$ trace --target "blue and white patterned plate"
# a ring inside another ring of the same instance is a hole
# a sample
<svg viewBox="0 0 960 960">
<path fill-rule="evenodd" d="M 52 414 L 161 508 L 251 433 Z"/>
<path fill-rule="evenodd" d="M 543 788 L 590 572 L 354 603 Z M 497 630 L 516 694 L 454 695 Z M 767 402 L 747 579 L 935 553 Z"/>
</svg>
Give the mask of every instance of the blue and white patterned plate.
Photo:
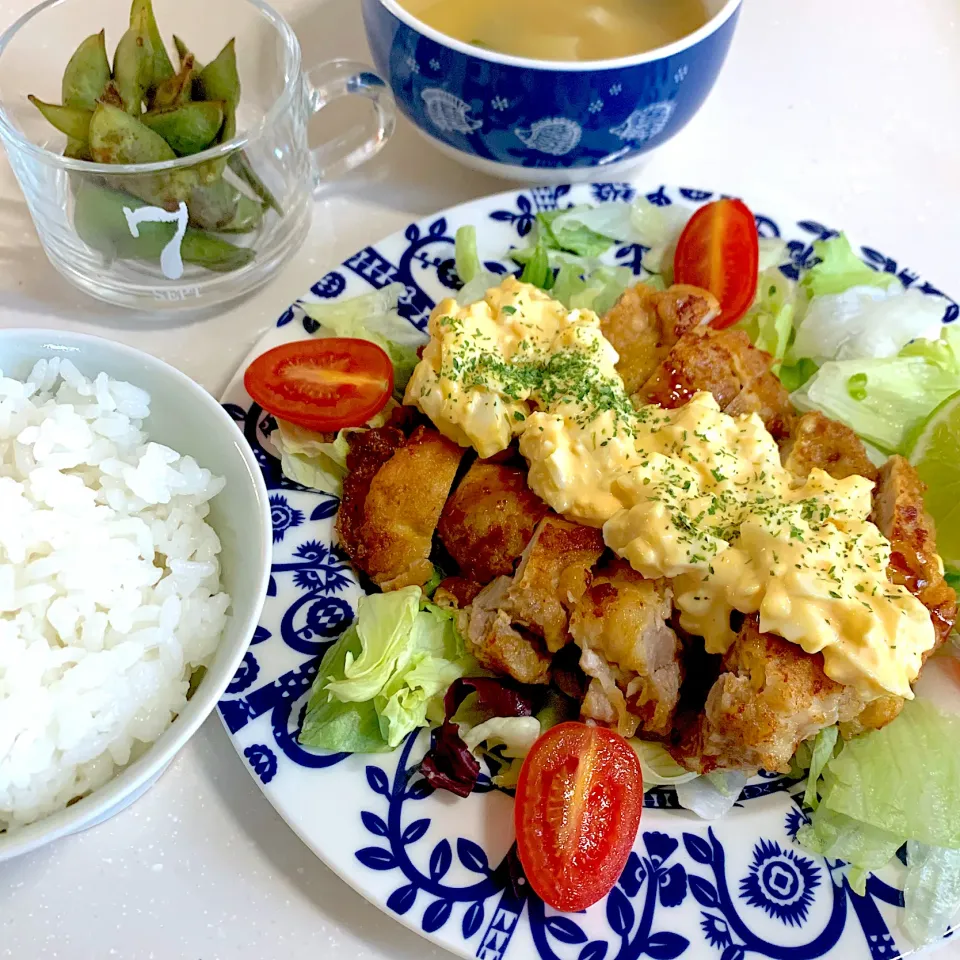
<svg viewBox="0 0 960 960">
<path fill-rule="evenodd" d="M 845 864 L 814 858 L 792 840 L 804 820 L 792 781 L 779 776 L 756 778 L 727 817 L 711 825 L 678 808 L 672 790 L 659 788 L 647 793 L 640 833 L 623 876 L 605 901 L 578 915 L 560 915 L 528 892 L 511 890 L 504 861 L 513 842 L 512 798 L 492 789 L 463 800 L 431 791 L 415 771 L 429 734 L 416 734 L 391 755 L 323 757 L 299 747 L 296 736 L 320 656 L 349 622 L 360 590 L 348 565 L 333 550 L 337 499 L 293 485 L 282 477 L 268 438 L 273 421 L 251 402 L 242 387 L 243 364 L 224 400 L 255 450 L 270 489 L 274 528 L 273 572 L 261 622 L 243 662 L 218 709 L 233 742 L 270 802 L 319 857 L 370 901 L 416 931 L 462 957 L 556 960 L 694 960 L 744 960 L 748 955 L 776 960 L 811 960 L 828 955 L 853 960 L 887 960 L 910 948 L 900 929 L 902 868 L 869 878 L 865 897 L 850 890 Z M 636 189 L 624 183 L 541 188 L 482 199 L 424 220 L 357 254 L 318 280 L 303 298 L 327 301 L 355 296 L 397 281 L 407 285 L 400 312 L 422 331 L 434 303 L 455 290 L 454 234 L 462 224 L 477 226 L 480 252 L 494 272 L 508 269 L 498 259 L 532 229 L 536 212 L 586 202 L 628 202 Z M 836 232 L 819 223 L 764 210 L 756 216 L 762 236 L 782 236 L 789 244 L 793 275 L 811 254 L 811 242 Z M 285 309 L 249 359 L 278 344 L 309 336 L 317 326 L 294 305 Z M 860 248 L 868 263 L 933 297 L 943 296 L 930 283 L 873 248 Z M 709 191 L 660 187 L 647 195 L 653 203 L 697 206 L 719 195 Z M 612 259 L 639 272 L 643 248 L 632 245 L 617 248 Z M 944 321 L 956 320 L 958 304 L 944 297 Z"/>
</svg>

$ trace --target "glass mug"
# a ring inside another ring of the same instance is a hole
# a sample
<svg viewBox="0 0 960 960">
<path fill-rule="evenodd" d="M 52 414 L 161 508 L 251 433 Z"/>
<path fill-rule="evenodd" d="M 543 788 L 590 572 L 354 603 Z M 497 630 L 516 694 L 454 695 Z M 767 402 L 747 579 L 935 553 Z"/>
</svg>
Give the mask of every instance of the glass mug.
<svg viewBox="0 0 960 960">
<path fill-rule="evenodd" d="M 26 95 L 60 105 L 62 74 L 81 41 L 105 28 L 107 61 L 130 26 L 129 0 L 48 0 L 30 11 L 0 36 L 0 134 L 45 251 L 53 266 L 72 283 L 99 299 L 143 311 L 165 313 L 209 308 L 241 296 L 262 285 L 299 248 L 309 227 L 313 195 L 319 186 L 370 159 L 384 146 L 395 126 L 394 98 L 380 77 L 365 65 L 337 59 L 303 71 L 299 43 L 289 23 L 261 0 L 155 0 L 154 11 L 161 35 L 168 43 L 174 32 L 195 56 L 199 67 L 217 58 L 227 41 L 234 37 L 240 85 L 235 128 L 240 134 L 191 156 L 146 163 L 95 163 L 73 157 L 89 155 L 90 147 L 52 127 Z M 332 100 L 350 95 L 370 101 L 374 119 L 311 151 L 307 142 L 307 121 Z M 97 134 L 101 160 L 111 137 L 128 134 L 115 84 L 100 99 L 117 105 L 100 111 Z M 107 68 L 94 36 L 92 59 Z M 226 118 L 216 136 L 222 141 L 228 131 Z M 157 141 L 151 136 L 146 147 L 155 151 Z M 215 90 L 228 110 L 231 101 Z M 175 72 L 179 59 L 169 56 Z"/>
</svg>

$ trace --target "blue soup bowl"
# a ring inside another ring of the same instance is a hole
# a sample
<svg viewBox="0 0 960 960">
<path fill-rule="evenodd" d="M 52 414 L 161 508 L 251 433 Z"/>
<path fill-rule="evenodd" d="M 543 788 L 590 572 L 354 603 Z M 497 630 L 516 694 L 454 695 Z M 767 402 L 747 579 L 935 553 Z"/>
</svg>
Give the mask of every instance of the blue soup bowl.
<svg viewBox="0 0 960 960">
<path fill-rule="evenodd" d="M 416 128 L 442 151 L 480 172 L 536 183 L 592 179 L 601 170 L 606 179 L 636 164 L 645 154 L 678 133 L 699 109 L 713 86 L 728 52 L 742 0 L 705 0 L 711 18 L 702 28 L 673 44 L 627 58 L 577 62 L 543 61 L 500 54 L 447 37 L 417 20 L 395 0 L 361 0 L 368 39 L 377 68 L 388 79 L 400 107 Z"/>
</svg>

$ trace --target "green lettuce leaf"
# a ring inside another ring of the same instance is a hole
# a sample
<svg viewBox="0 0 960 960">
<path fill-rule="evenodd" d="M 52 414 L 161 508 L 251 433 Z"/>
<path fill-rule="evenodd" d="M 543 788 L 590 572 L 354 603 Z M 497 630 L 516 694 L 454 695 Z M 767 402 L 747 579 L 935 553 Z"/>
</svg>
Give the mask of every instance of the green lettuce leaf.
<svg viewBox="0 0 960 960">
<path fill-rule="evenodd" d="M 941 402 L 960 390 L 960 375 L 955 371 L 911 351 L 889 359 L 828 361 L 798 390 L 792 394 L 791 400 L 801 411 L 818 410 L 848 425 L 863 438 L 885 452 L 905 452 L 911 434 Z"/>
<path fill-rule="evenodd" d="M 601 316 L 610 310 L 627 288 L 634 284 L 634 277 L 630 268 L 604 266 L 585 273 L 574 265 L 563 265 L 558 271 L 550 294 L 570 309 L 589 309 Z"/>
<path fill-rule="evenodd" d="M 674 785 L 691 781 L 699 776 L 694 772 L 688 771 L 675 761 L 662 743 L 633 738 L 628 741 L 640 761 L 643 777 L 643 788 L 645 792 L 655 786 L 666 785 Z"/>
<path fill-rule="evenodd" d="M 908 841 L 908 872 L 905 922 L 910 935 L 921 944 L 939 935 L 960 906 L 960 820 L 955 816 L 960 800 L 960 715 L 941 713 L 932 701 L 918 699 L 907 702 L 900 716 L 887 727 L 849 741 L 825 764 L 819 787 L 819 806 L 797 835 L 798 842 L 818 854 L 852 864 L 848 879 L 854 891 L 863 894 L 868 874 L 885 866 Z M 815 782 L 812 768 L 810 782 Z"/>
<path fill-rule="evenodd" d="M 347 658 L 357 659 L 362 649 L 359 635 L 355 624 L 350 626 L 328 650 L 321 662 L 317 678 L 312 689 L 299 739 L 300 744 L 314 748 L 355 753 L 371 753 L 384 752 L 390 749 L 381 733 L 380 722 L 372 700 L 361 702 L 342 702 L 331 697 L 326 689 L 330 680 L 343 676 Z"/>
<path fill-rule="evenodd" d="M 841 814 L 905 840 L 909 839 L 939 847 L 960 848 L 960 818 L 955 814 L 960 808 L 960 715 L 942 714 L 932 702 L 919 699 L 907 703 L 898 719 L 881 730 L 850 741 L 824 768 L 821 792 L 821 808 Z"/>
<path fill-rule="evenodd" d="M 664 287 L 672 283 L 674 254 L 681 234 L 694 211 L 679 204 L 660 206 L 641 196 L 631 204 L 630 217 L 632 231 L 628 239 L 646 248 L 643 258 L 643 268 L 653 274 L 659 275 Z M 650 283 L 645 277 L 643 282 Z"/>
<path fill-rule="evenodd" d="M 452 612 L 424 600 L 419 586 L 360 598 L 354 623 L 333 646 L 322 661 L 311 695 L 299 742 L 307 746 L 366 753 L 393 749 L 412 731 L 442 717 L 442 697 L 452 682 L 477 666 L 466 653 Z"/>
<path fill-rule="evenodd" d="M 479 257 L 477 242 L 477 234 L 475 226 L 469 225 L 458 228 L 455 239 L 455 260 L 457 273 L 462 283 L 466 285 L 475 279 L 477 275 L 484 271 L 484 267 Z"/>
<path fill-rule="evenodd" d="M 397 312 L 399 297 L 405 293 L 404 285 L 396 283 L 370 294 L 330 303 L 319 303 L 300 301 L 299 305 L 306 314 L 335 336 L 362 339 L 375 343 L 389 355 L 394 367 L 394 396 L 401 400 L 406 386 L 418 362 L 417 347 L 423 336 Z"/>
<path fill-rule="evenodd" d="M 421 651 L 412 654 L 404 667 L 396 671 L 375 699 L 374 703 L 380 726 L 380 731 L 390 748 L 396 748 L 412 730 L 427 724 L 429 703 L 434 699 L 441 698 L 452 683 L 464 674 L 463 665 Z"/>
<path fill-rule="evenodd" d="M 803 799 L 804 805 L 816 811 L 819 804 L 818 791 L 818 783 L 824 768 L 832 758 L 837 742 L 839 730 L 837 726 L 831 726 L 820 731 L 814 739 L 811 751 L 807 783 Z"/>
<path fill-rule="evenodd" d="M 799 283 L 810 297 L 842 293 L 853 287 L 862 286 L 887 287 L 901 283 L 894 275 L 878 272 L 858 258 L 846 237 L 842 234 L 826 240 L 814 241 L 813 253 L 821 262 L 806 270 Z"/>
<path fill-rule="evenodd" d="M 552 287 L 554 276 L 547 253 L 547 249 L 542 242 L 538 242 L 524 268 L 520 277 L 521 282 L 532 284 L 544 290 L 548 290 Z"/>
<path fill-rule="evenodd" d="M 771 354 L 775 361 L 774 370 L 776 371 L 784 357 L 793 332 L 793 321 L 796 310 L 796 286 L 775 266 L 762 271 L 758 279 L 757 294 L 754 303 L 737 325 L 746 332 L 755 346 Z"/>
<path fill-rule="evenodd" d="M 955 920 L 960 909 L 960 850 L 933 847 L 911 841 L 907 846 L 908 869 L 904 887 L 905 915 L 904 925 L 909 936 L 919 945 L 927 944 L 944 936 L 951 922 Z"/>
<path fill-rule="evenodd" d="M 411 586 L 395 591 L 361 597 L 357 607 L 356 625 L 361 643 L 361 652 L 355 656 L 347 655 L 342 678 L 328 681 L 327 690 L 331 695 L 344 702 L 360 702 L 371 700 L 380 692 L 396 671 L 400 658 L 407 650 L 419 609 L 421 592 L 419 587 Z"/>
<path fill-rule="evenodd" d="M 792 393 L 798 390 L 814 376 L 820 367 L 810 358 L 804 358 L 794 364 L 783 363 L 776 372 L 784 387 L 787 391 Z"/>
<path fill-rule="evenodd" d="M 829 809 L 821 804 L 810 823 L 801 827 L 797 835 L 798 842 L 806 848 L 827 858 L 846 861 L 865 874 L 882 868 L 893 858 L 903 842 L 903 837 Z M 863 894 L 866 878 L 864 874 L 858 893 Z"/>
<path fill-rule="evenodd" d="M 599 257 L 611 248 L 616 238 L 605 235 L 587 225 L 591 218 L 596 222 L 598 212 L 601 218 L 605 211 L 600 208 L 582 206 L 563 210 L 547 211 L 537 214 L 537 219 L 543 244 L 547 247 L 571 253 L 583 257 Z"/>
<path fill-rule="evenodd" d="M 346 462 L 349 451 L 349 434 L 359 430 L 341 430 L 331 440 L 327 434 L 321 434 L 277 418 L 277 427 L 270 439 L 280 456 L 282 473 L 289 479 L 306 487 L 326 492 L 338 497 L 342 495 L 342 481 L 347 472 Z M 367 423 L 367 428 L 383 427 L 398 404 L 391 399 L 385 408 Z"/>
</svg>

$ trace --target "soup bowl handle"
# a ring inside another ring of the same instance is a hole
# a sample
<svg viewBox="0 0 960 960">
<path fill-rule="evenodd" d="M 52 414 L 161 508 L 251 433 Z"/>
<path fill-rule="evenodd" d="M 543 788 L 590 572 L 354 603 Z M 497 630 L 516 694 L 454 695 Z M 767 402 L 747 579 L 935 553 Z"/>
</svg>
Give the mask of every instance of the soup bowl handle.
<svg viewBox="0 0 960 960">
<path fill-rule="evenodd" d="M 314 190 L 318 190 L 327 182 L 343 175 L 364 163 L 379 153 L 393 133 L 396 122 L 396 109 L 394 97 L 384 80 L 370 67 L 359 62 L 340 59 L 328 61 L 305 71 L 303 77 L 308 114 L 315 115 L 332 102 L 342 97 L 355 96 L 368 100 L 374 107 L 373 123 L 354 127 L 345 133 L 311 151 L 313 171 Z"/>
</svg>

